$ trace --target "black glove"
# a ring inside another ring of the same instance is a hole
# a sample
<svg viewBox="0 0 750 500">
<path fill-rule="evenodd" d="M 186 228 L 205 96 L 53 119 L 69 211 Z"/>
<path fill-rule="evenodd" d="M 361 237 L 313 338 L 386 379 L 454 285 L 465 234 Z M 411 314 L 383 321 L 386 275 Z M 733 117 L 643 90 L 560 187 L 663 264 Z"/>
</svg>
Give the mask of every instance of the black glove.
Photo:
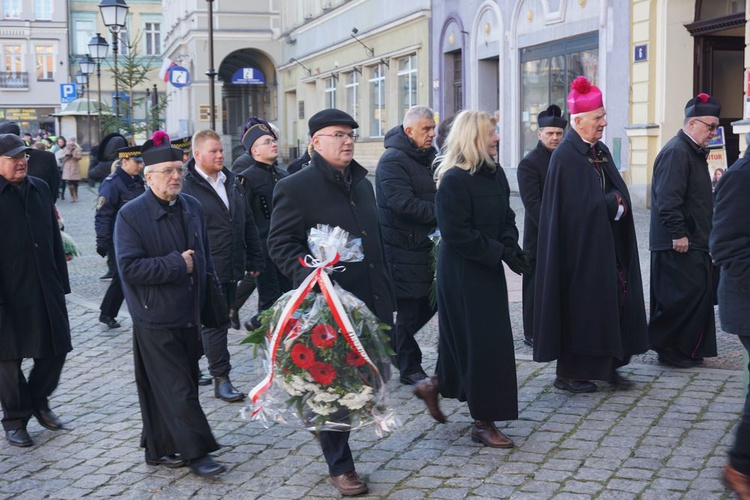
<svg viewBox="0 0 750 500">
<path fill-rule="evenodd" d="M 97 244 L 96 248 L 96 252 L 102 257 L 106 257 L 108 250 L 106 246 L 104 246 Z"/>
<path fill-rule="evenodd" d="M 531 260 L 529 254 L 520 248 L 517 243 L 510 245 L 506 245 L 502 255 L 502 259 L 513 272 L 520 275 L 531 271 Z"/>
</svg>

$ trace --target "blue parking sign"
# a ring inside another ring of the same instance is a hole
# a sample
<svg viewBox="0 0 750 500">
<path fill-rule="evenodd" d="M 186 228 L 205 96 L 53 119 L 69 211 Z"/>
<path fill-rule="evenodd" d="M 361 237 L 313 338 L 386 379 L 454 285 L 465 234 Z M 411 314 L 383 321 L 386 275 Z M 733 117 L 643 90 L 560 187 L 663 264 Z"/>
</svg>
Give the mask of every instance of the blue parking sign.
<svg viewBox="0 0 750 500">
<path fill-rule="evenodd" d="M 69 103 L 77 98 L 77 89 L 75 83 L 64 83 L 60 85 L 60 100 L 61 104 Z"/>
</svg>

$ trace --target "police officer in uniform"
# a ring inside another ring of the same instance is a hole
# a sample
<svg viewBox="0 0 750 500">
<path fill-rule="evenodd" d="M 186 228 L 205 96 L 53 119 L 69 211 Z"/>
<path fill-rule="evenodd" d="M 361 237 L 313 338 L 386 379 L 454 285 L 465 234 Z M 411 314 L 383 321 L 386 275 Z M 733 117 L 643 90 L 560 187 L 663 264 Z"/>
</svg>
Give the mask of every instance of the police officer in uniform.
<svg viewBox="0 0 750 500">
<path fill-rule="evenodd" d="M 184 165 L 190 160 L 192 153 L 192 136 L 187 136 L 177 139 L 171 140 L 170 143 L 172 147 L 177 148 L 182 150 L 183 155 L 182 160 Z"/>
<path fill-rule="evenodd" d="M 117 214 L 124 204 L 143 194 L 145 190 L 144 183 L 141 173 L 143 165 L 139 145 L 117 149 L 116 170 L 104 179 L 100 186 L 96 208 L 95 221 L 97 253 L 103 257 L 107 255 L 114 255 L 114 226 Z M 116 317 L 124 299 L 119 273 L 115 272 L 101 304 L 99 321 L 105 324 L 109 328 L 118 328 L 122 326 L 117 322 Z"/>
</svg>

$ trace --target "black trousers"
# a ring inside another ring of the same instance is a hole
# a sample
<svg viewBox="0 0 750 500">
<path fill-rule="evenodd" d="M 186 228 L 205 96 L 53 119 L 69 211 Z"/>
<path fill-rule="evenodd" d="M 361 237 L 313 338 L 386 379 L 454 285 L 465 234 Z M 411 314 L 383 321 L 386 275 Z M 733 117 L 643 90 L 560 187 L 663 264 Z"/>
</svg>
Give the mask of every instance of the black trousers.
<svg viewBox="0 0 750 500">
<path fill-rule="evenodd" d="M 110 317 L 115 318 L 119 312 L 124 299 L 124 294 L 121 281 L 118 270 L 115 268 L 113 277 L 106 291 L 100 306 L 100 310 L 102 314 Z"/>
<path fill-rule="evenodd" d="M 214 377 L 220 377 L 227 376 L 231 370 L 230 357 L 227 340 L 228 330 L 228 324 L 220 328 L 211 328 L 201 327 L 202 352 L 205 353 L 208 363 L 209 373 Z M 235 294 L 237 286 L 235 282 L 221 283 L 228 308 L 231 307 L 235 299 Z"/>
<path fill-rule="evenodd" d="M 141 447 L 145 448 L 146 460 L 154 460 L 166 455 L 178 453 L 186 460 L 199 458 L 219 449 L 199 401 L 198 386 L 199 328 L 157 329 L 146 328 L 135 325 L 133 329 L 134 339 L 133 347 L 135 368 L 135 377 L 143 424 Z"/>
<path fill-rule="evenodd" d="M 3 412 L 2 426 L 6 430 L 25 429 L 33 411 L 50 410 L 48 399 L 58 385 L 63 366 L 66 358 L 66 354 L 41 358 L 34 358 L 34 364 L 27 381 L 21 368 L 22 360 L 6 360 L 0 361 L 0 402 Z"/>
<path fill-rule="evenodd" d="M 396 353 L 396 364 L 402 376 L 414 374 L 422 370 L 422 352 L 414 336 L 434 315 L 436 310 L 431 303 L 429 296 L 419 298 L 409 298 L 397 299 L 397 314 L 396 323 L 391 333 L 391 346 Z"/>
<path fill-rule="evenodd" d="M 108 268 L 110 273 L 117 273 L 116 256 L 115 251 L 114 244 L 110 244 L 107 250 L 106 260 Z"/>
<path fill-rule="evenodd" d="M 328 431 L 320 431 L 319 436 L 320 444 L 329 469 L 330 476 L 336 476 L 355 470 L 352 454 L 348 442 L 350 432 Z"/>
<path fill-rule="evenodd" d="M 734 444 L 729 452 L 729 461 L 732 467 L 742 474 L 750 475 L 750 391 L 745 400 L 743 413 L 736 431 L 735 440 Z M 750 337 L 746 336 L 739 336 L 740 339 L 748 355 L 750 355 Z M 750 363 L 748 367 L 750 370 Z"/>
<path fill-rule="evenodd" d="M 532 271 L 528 273 L 524 273 L 522 279 L 522 306 L 524 337 L 531 339 L 533 335 L 534 295 L 535 271 L 535 260 L 532 260 Z"/>
<path fill-rule="evenodd" d="M 282 274 L 270 258 L 266 254 L 266 269 L 256 277 L 258 292 L 258 312 L 271 308 L 278 298 L 284 293 L 291 289 L 291 281 Z"/>
</svg>

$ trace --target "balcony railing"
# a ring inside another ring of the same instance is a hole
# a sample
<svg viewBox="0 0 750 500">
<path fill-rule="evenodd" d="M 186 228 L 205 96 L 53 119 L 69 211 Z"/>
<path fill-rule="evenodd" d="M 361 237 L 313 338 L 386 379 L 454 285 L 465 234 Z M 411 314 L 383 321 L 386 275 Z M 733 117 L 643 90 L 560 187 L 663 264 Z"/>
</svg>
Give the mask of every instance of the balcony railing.
<svg viewBox="0 0 750 500">
<path fill-rule="evenodd" d="M 29 89 L 29 74 L 26 72 L 0 72 L 0 89 Z"/>
</svg>

